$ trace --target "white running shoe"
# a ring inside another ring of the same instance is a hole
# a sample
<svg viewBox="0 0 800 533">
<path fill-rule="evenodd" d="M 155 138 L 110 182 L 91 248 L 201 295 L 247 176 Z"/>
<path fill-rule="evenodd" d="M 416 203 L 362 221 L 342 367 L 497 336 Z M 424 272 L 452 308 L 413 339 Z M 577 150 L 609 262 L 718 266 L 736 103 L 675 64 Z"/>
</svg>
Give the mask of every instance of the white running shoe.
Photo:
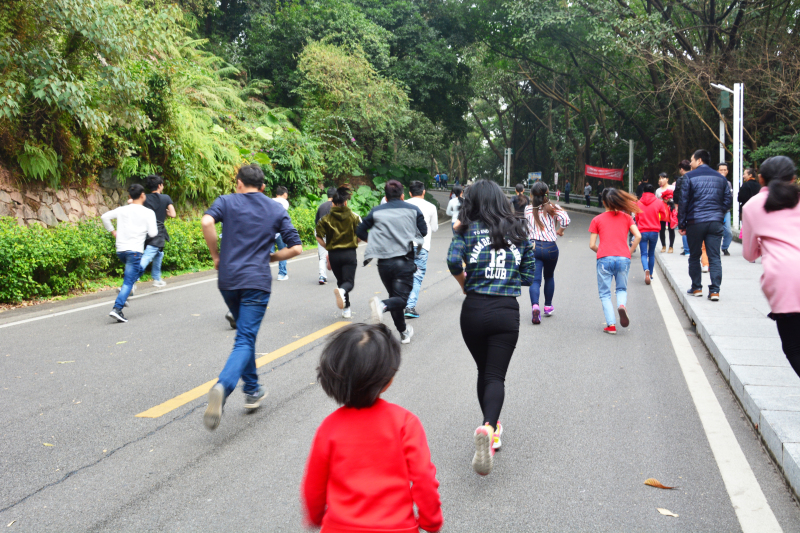
<svg viewBox="0 0 800 533">
<path fill-rule="evenodd" d="M 371 298 L 369 303 L 371 312 L 371 324 L 381 324 L 383 321 L 383 315 L 386 309 L 386 307 L 380 298 L 376 296 Z"/>
<path fill-rule="evenodd" d="M 707 266 L 702 266 L 701 269 L 702 273 L 709 273 L 709 267 Z"/>
<path fill-rule="evenodd" d="M 153 281 L 153 285 L 154 287 L 159 288 L 165 287 L 167 285 L 166 282 L 161 279 Z"/>
<path fill-rule="evenodd" d="M 342 309 L 342 317 L 345 318 L 350 319 L 352 316 L 351 308 L 349 307 Z"/>
<path fill-rule="evenodd" d="M 288 274 L 284 275 L 280 275 L 280 273 L 277 278 L 278 281 L 284 281 L 288 280 Z"/>
<path fill-rule="evenodd" d="M 334 291 L 335 296 L 337 305 L 339 309 L 344 309 L 345 305 L 346 291 L 340 288 L 336 288 Z"/>
<path fill-rule="evenodd" d="M 493 464 L 493 459 L 495 452 L 493 448 L 493 430 L 491 426 L 487 424 L 477 428 L 474 433 L 474 441 L 476 450 L 472 462 L 473 469 L 478 474 L 484 476 L 492 472 Z"/>
<path fill-rule="evenodd" d="M 410 343 L 414 333 L 412 326 L 408 325 L 407 326 L 406 331 L 401 333 L 401 344 L 408 344 Z"/>
</svg>

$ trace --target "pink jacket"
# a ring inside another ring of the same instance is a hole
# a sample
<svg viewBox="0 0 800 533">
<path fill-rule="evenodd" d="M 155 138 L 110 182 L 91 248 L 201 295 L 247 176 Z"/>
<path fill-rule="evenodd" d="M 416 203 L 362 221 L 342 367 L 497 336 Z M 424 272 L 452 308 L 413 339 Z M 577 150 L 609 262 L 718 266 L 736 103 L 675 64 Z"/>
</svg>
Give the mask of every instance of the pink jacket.
<svg viewBox="0 0 800 533">
<path fill-rule="evenodd" d="M 767 213 L 763 207 L 768 195 L 768 188 L 762 188 L 760 192 L 749 200 L 743 207 L 743 225 L 742 237 L 744 258 L 751 262 L 762 256 L 763 273 L 761 279 L 762 289 L 774 313 L 800 313 L 800 273 L 797 269 L 800 264 L 800 204 L 794 208 Z"/>
</svg>

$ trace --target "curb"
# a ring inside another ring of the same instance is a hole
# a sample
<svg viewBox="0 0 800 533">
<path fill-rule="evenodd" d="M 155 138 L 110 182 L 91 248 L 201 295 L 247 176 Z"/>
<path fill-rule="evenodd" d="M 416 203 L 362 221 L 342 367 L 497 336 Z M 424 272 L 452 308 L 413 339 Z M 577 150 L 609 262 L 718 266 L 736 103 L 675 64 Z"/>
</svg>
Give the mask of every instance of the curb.
<svg viewBox="0 0 800 533">
<path fill-rule="evenodd" d="M 800 499 L 800 379 L 788 364 L 778 342 L 776 354 L 770 340 L 762 337 L 747 337 L 727 336 L 711 331 L 715 325 L 707 318 L 701 318 L 692 302 L 700 299 L 688 296 L 660 254 L 656 254 L 657 262 L 686 313 L 695 325 L 697 334 L 713 357 L 720 371 L 757 432 L 769 454 L 773 457 L 795 497 Z M 751 325 L 755 328 L 762 327 L 767 323 L 775 329 L 772 319 L 764 318 L 764 322 L 754 319 Z M 746 341 L 752 341 L 753 348 L 746 347 Z M 757 278 L 752 282 L 757 285 Z"/>
</svg>

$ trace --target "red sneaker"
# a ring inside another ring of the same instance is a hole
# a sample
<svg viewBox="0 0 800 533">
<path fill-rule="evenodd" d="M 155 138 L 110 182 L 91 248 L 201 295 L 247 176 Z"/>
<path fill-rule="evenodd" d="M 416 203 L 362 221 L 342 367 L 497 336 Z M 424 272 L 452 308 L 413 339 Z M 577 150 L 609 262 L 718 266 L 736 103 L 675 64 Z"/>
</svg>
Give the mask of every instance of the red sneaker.
<svg viewBox="0 0 800 533">
<path fill-rule="evenodd" d="M 605 327 L 603 331 L 609 334 L 615 335 L 617 332 L 615 325 L 610 325 L 610 326 Z"/>
</svg>

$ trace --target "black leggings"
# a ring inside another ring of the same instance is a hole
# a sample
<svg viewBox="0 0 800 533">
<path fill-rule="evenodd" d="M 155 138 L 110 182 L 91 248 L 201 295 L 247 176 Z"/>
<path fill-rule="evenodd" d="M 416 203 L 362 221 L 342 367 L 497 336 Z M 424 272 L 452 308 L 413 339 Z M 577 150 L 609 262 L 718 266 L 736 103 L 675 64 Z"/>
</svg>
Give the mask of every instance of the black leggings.
<svg viewBox="0 0 800 533">
<path fill-rule="evenodd" d="M 782 348 L 786 357 L 796 374 L 800 377 L 800 313 L 794 313 L 778 314 L 772 313 L 768 315 L 776 321 L 778 330 L 782 343 Z"/>
<path fill-rule="evenodd" d="M 659 234 L 662 247 L 666 247 L 665 240 L 665 232 L 667 228 L 667 221 L 660 221 L 660 229 Z M 674 228 L 669 228 L 669 247 L 672 248 L 674 244 L 675 238 L 675 232 Z"/>
<path fill-rule="evenodd" d="M 490 423 L 495 429 L 504 401 L 504 386 L 505 376 L 519 336 L 520 319 L 518 302 L 515 297 L 485 295 L 469 292 L 463 303 L 460 319 L 462 336 L 477 366 L 478 371 L 477 386 L 478 399 L 483 415 L 483 423 Z"/>
<path fill-rule="evenodd" d="M 355 248 L 350 249 L 345 249 L 329 250 L 328 255 L 332 271 L 337 280 L 337 287 L 345 290 L 345 308 L 350 307 L 350 293 L 354 287 L 354 282 L 357 265 L 357 253 Z"/>
</svg>

